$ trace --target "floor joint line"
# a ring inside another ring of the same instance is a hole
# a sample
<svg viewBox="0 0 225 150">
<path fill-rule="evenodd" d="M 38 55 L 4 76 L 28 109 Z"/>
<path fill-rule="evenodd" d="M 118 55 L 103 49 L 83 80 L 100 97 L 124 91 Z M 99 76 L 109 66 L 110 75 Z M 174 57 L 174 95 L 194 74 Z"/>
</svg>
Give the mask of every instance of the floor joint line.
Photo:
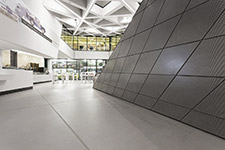
<svg viewBox="0 0 225 150">
<path fill-rule="evenodd" d="M 90 149 L 80 137 L 72 128 L 66 121 L 59 113 L 58 111 L 57 113 L 57 111 L 47 100 L 44 95 L 41 94 L 41 92 L 40 92 L 37 90 L 36 90 L 38 94 L 39 92 L 40 95 L 47 103 L 51 108 L 60 118 L 70 130 L 78 139 L 84 147 L 88 150 L 90 150 Z"/>
</svg>

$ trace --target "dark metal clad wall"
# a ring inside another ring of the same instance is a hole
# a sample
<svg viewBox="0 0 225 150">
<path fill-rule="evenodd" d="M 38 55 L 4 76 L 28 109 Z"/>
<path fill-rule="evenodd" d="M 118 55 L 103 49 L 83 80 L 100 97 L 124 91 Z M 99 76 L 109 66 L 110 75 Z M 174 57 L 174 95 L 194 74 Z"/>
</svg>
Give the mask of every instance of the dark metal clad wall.
<svg viewBox="0 0 225 150">
<path fill-rule="evenodd" d="M 156 112 L 223 138 L 225 138 L 225 11 L 225 0 L 144 0 L 127 29 L 121 41 L 112 55 L 108 63 L 96 83 L 94 88 Z"/>
</svg>

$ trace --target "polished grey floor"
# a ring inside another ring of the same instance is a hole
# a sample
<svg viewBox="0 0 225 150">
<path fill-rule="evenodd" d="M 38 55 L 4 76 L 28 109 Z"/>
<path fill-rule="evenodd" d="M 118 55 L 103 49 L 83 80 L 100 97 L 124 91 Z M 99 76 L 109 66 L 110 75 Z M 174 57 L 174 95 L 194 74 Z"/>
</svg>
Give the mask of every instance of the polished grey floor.
<svg viewBox="0 0 225 150">
<path fill-rule="evenodd" d="M 65 84 L 51 84 L 51 83 L 36 85 L 33 90 L 2 96 L 0 98 L 0 150 L 88 150 L 86 149 L 95 150 L 225 150 L 225 141 L 216 137 L 177 122 L 152 112 L 92 89 L 92 85 L 87 83 L 76 82 Z"/>
</svg>

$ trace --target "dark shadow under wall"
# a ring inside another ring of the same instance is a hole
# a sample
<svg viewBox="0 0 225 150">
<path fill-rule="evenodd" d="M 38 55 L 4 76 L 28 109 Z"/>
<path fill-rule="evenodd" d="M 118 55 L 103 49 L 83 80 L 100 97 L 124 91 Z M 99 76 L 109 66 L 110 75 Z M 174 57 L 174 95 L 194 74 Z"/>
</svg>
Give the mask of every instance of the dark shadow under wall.
<svg viewBox="0 0 225 150">
<path fill-rule="evenodd" d="M 111 56 L 108 63 L 94 85 L 94 88 L 109 94 L 169 117 L 222 138 L 225 138 L 225 11 L 225 0 L 144 0 L 124 34 L 124 36 Z"/>
</svg>

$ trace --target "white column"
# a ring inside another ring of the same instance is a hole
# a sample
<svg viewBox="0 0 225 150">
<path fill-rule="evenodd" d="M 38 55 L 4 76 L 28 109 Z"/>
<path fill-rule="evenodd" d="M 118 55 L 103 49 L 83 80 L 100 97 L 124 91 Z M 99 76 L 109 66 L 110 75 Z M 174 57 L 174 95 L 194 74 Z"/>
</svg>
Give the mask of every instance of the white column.
<svg viewBox="0 0 225 150">
<path fill-rule="evenodd" d="M 2 50 L 0 50 L 0 71 L 2 68 Z"/>
<path fill-rule="evenodd" d="M 48 70 L 51 71 L 52 71 L 52 64 L 51 60 L 48 60 Z"/>
</svg>

